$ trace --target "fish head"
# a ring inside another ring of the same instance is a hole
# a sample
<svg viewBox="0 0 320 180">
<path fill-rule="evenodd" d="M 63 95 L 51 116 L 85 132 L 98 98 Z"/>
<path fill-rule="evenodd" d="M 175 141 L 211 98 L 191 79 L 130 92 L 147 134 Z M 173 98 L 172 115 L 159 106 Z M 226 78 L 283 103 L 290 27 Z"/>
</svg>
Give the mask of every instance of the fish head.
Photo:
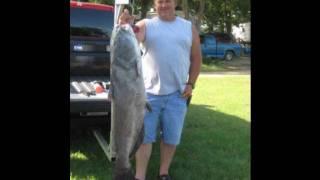
<svg viewBox="0 0 320 180">
<path fill-rule="evenodd" d="M 141 59 L 140 46 L 139 48 L 138 42 L 132 28 L 130 24 L 127 24 L 123 25 L 116 25 L 112 32 L 111 45 L 110 49 L 111 51 L 111 61 L 115 61 L 117 62 L 112 62 L 113 64 L 117 64 L 123 67 L 128 70 L 135 70 L 137 65 Z"/>
</svg>

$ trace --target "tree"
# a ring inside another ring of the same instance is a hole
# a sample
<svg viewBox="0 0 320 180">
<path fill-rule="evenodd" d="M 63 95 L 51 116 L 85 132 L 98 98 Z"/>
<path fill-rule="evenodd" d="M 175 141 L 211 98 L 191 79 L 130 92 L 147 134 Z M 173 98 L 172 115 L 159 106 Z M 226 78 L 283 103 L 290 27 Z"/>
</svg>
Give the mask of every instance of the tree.
<svg viewBox="0 0 320 180">
<path fill-rule="evenodd" d="M 198 30 L 199 32 L 200 30 L 200 28 L 204 14 L 205 4 L 204 0 L 199 0 L 195 1 L 198 2 L 198 6 L 196 7 L 198 7 L 196 13 L 194 17 L 195 17 L 194 24 Z"/>
<path fill-rule="evenodd" d="M 136 10 L 141 12 L 141 19 L 146 18 L 147 13 L 150 8 L 151 8 L 153 4 L 153 0 L 135 0 L 135 7 L 134 7 Z"/>
<path fill-rule="evenodd" d="M 232 25 L 239 25 L 239 23 L 247 22 L 250 21 L 250 0 L 206 0 L 205 10 L 204 15 L 204 21 L 203 23 L 207 25 L 209 31 L 214 30 L 218 30 L 222 32 L 224 32 L 231 33 L 232 29 Z"/>
<path fill-rule="evenodd" d="M 231 33 L 233 24 L 237 26 L 241 23 L 250 21 L 251 16 L 250 11 L 250 0 L 177 0 L 177 5 L 181 6 L 184 13 L 186 19 L 191 20 L 198 30 L 200 31 L 200 26 L 205 24 L 207 27 L 206 31 L 217 31 Z M 145 18 L 148 11 L 153 5 L 153 0 L 134 0 L 134 6 L 135 12 L 141 12 L 141 18 Z M 88 0 L 91 2 L 113 5 L 115 0 Z"/>
<path fill-rule="evenodd" d="M 133 2 L 133 6 L 135 13 L 137 12 L 141 12 L 141 18 L 145 18 L 148 11 L 152 5 L 153 1 L 154 0 L 129 0 L 131 4 L 131 6 Z M 115 4 L 115 0 L 90 0 L 88 1 L 102 4 L 114 5 Z"/>
<path fill-rule="evenodd" d="M 101 4 L 114 5 L 115 0 L 87 0 L 87 2 L 92 2 Z M 80 0 L 82 1 L 84 0 Z"/>
</svg>

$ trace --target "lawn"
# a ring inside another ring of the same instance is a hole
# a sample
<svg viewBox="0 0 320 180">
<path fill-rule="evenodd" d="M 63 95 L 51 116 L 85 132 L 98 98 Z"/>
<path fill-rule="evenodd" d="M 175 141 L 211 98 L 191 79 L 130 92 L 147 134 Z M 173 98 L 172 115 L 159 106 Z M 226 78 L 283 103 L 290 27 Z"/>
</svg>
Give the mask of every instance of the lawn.
<svg viewBox="0 0 320 180">
<path fill-rule="evenodd" d="M 188 111 L 181 143 L 177 150 L 176 155 L 172 162 L 170 174 L 176 180 L 250 180 L 250 76 L 215 76 L 213 77 L 200 77 L 196 87 L 192 101 Z M 111 179 L 111 163 L 107 159 L 96 141 L 90 132 L 72 133 L 70 138 L 70 180 L 88 179 L 97 180 L 107 180 Z M 159 164 L 159 143 L 156 143 L 151 157 L 147 176 L 148 180 L 155 180 L 158 172 Z"/>
<path fill-rule="evenodd" d="M 227 70 L 226 65 L 225 66 L 226 62 L 224 60 L 220 59 L 204 58 L 203 57 L 203 61 L 201 67 L 201 72 L 208 72 L 223 71 Z"/>
</svg>

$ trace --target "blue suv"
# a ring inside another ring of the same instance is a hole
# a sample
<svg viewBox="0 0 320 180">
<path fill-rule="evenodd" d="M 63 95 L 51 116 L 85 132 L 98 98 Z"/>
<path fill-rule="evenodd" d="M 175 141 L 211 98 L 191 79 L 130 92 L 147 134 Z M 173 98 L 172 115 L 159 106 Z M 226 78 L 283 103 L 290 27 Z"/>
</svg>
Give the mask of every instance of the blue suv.
<svg viewBox="0 0 320 180">
<path fill-rule="evenodd" d="M 209 58 L 213 57 L 214 58 L 219 58 L 224 59 L 229 61 L 236 57 L 234 56 L 239 57 L 241 53 L 241 45 L 234 40 L 235 39 L 231 36 L 225 33 L 220 33 L 217 32 L 213 33 L 209 33 L 200 35 L 201 49 L 203 57 Z"/>
</svg>

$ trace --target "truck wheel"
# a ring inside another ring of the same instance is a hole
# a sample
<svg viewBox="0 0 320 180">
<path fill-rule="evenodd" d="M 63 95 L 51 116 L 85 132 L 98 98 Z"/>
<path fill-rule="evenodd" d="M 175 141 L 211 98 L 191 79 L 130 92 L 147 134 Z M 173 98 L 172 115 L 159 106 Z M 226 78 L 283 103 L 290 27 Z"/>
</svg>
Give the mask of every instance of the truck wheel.
<svg viewBox="0 0 320 180">
<path fill-rule="evenodd" d="M 232 60 L 234 55 L 232 51 L 227 51 L 225 55 L 225 60 L 230 61 Z"/>
</svg>

